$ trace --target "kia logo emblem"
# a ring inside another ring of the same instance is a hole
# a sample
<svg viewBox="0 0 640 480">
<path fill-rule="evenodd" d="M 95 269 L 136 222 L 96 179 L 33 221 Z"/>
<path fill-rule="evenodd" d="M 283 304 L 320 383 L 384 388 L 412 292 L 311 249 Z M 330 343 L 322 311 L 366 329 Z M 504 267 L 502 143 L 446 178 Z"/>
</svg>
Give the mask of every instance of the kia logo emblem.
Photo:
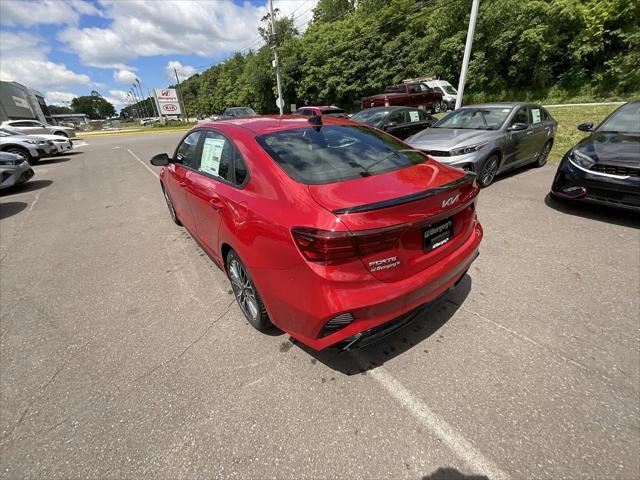
<svg viewBox="0 0 640 480">
<path fill-rule="evenodd" d="M 172 104 L 166 104 L 168 105 L 163 105 L 163 110 L 169 111 L 173 111 L 177 110 L 177 106 Z"/>
<path fill-rule="evenodd" d="M 442 207 L 445 208 L 450 206 L 454 204 L 459 198 L 460 194 L 458 194 L 456 195 L 448 198 L 442 202 Z"/>
<path fill-rule="evenodd" d="M 162 90 L 161 96 L 165 97 L 168 96 L 169 96 L 170 92 L 169 90 Z"/>
</svg>

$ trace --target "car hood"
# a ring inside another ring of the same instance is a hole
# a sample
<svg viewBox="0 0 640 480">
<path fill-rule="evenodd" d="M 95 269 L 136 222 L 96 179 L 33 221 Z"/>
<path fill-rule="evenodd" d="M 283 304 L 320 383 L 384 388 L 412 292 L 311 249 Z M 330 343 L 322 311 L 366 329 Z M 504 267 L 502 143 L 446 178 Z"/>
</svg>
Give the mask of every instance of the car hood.
<svg viewBox="0 0 640 480">
<path fill-rule="evenodd" d="M 23 142 L 27 140 L 46 140 L 48 139 L 44 137 L 50 136 L 48 135 L 9 135 L 11 136 L 2 137 L 1 136 L 2 140 L 9 142 L 9 141 L 14 142 Z"/>
<path fill-rule="evenodd" d="M 640 167 L 640 135 L 636 134 L 628 134 L 612 132 L 595 132 L 580 142 L 573 148 L 592 158 L 597 162 L 612 165 Z"/>
<path fill-rule="evenodd" d="M 58 135 L 44 134 L 36 134 L 38 135 L 33 135 L 25 136 L 25 138 L 35 139 L 40 140 L 56 140 L 58 141 L 63 140 L 68 141 L 66 140 L 70 140 L 66 137 Z"/>
<path fill-rule="evenodd" d="M 449 150 L 453 148 L 460 147 L 469 146 L 493 140 L 500 135 L 499 131 L 474 130 L 464 129 L 432 128 L 428 128 L 407 139 L 406 142 L 415 148 L 426 150 Z"/>
</svg>

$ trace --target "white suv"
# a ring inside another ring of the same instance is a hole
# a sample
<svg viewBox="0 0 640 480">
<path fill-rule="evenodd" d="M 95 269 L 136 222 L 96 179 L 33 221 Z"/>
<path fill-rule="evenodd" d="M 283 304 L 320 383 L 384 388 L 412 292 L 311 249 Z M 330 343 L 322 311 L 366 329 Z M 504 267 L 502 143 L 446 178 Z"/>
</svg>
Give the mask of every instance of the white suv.
<svg viewBox="0 0 640 480">
<path fill-rule="evenodd" d="M 9 128 L 22 134 L 49 134 L 63 136 L 68 138 L 75 137 L 75 133 L 74 129 L 69 127 L 48 125 L 35 120 L 10 120 L 2 123 L 0 126 L 3 127 Z"/>
</svg>

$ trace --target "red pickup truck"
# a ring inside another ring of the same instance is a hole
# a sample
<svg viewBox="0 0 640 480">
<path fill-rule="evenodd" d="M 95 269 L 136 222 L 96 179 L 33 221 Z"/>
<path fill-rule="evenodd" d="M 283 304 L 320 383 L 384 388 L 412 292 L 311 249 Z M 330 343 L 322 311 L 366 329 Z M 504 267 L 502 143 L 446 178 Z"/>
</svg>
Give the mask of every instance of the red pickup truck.
<svg viewBox="0 0 640 480">
<path fill-rule="evenodd" d="M 384 106 L 410 106 L 423 108 L 424 110 L 436 113 L 440 112 L 442 100 L 442 93 L 432 89 L 422 82 L 409 82 L 385 87 L 384 93 L 362 98 L 361 103 L 361 109 Z"/>
</svg>

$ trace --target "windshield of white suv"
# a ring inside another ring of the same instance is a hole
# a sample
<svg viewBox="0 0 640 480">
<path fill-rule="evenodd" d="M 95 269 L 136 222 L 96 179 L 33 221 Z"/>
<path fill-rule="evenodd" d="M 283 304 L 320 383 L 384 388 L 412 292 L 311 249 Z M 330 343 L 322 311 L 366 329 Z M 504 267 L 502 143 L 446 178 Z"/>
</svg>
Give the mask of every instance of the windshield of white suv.
<svg viewBox="0 0 640 480">
<path fill-rule="evenodd" d="M 485 130 L 499 130 L 513 109 L 510 107 L 484 107 L 480 108 L 472 107 L 466 107 L 452 112 L 436 123 L 432 128 L 470 129 Z"/>
</svg>

